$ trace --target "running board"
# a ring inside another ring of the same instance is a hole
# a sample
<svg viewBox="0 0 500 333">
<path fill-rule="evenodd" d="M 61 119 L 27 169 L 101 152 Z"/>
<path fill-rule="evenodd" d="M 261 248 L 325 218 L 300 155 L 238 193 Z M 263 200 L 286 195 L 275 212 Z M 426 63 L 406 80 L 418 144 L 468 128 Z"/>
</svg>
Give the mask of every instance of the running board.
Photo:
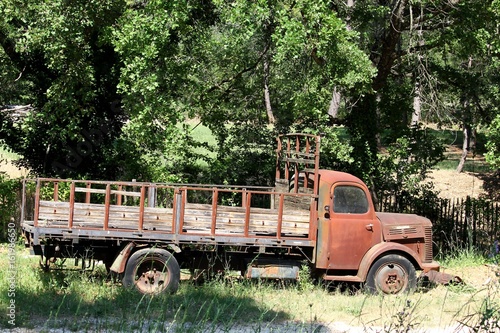
<svg viewBox="0 0 500 333">
<path fill-rule="evenodd" d="M 361 278 L 357 276 L 347 275 L 326 275 L 326 274 L 322 276 L 322 279 L 328 281 L 335 281 L 354 282 L 365 282 Z"/>
</svg>

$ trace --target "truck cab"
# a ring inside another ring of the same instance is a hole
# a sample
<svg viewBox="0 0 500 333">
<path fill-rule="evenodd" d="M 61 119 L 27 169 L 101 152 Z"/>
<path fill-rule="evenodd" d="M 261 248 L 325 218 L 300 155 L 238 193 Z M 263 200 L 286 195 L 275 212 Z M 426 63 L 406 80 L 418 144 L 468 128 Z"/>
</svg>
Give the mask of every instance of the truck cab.
<svg viewBox="0 0 500 333">
<path fill-rule="evenodd" d="M 318 230 L 316 254 L 316 268 L 322 272 L 321 277 L 326 280 L 337 280 L 359 282 L 366 282 L 369 289 L 386 293 L 396 293 L 414 288 L 416 283 L 416 270 L 428 271 L 439 270 L 439 264 L 433 260 L 432 247 L 432 225 L 430 220 L 413 214 L 376 213 L 368 187 L 358 178 L 348 173 L 328 170 L 319 170 L 318 215 Z"/>
<path fill-rule="evenodd" d="M 316 274 L 324 280 L 356 282 L 364 283 L 369 291 L 393 294 L 411 290 L 416 287 L 416 271 L 439 271 L 439 264 L 433 260 L 432 245 L 432 224 L 429 219 L 412 214 L 381 213 L 376 211 L 368 188 L 362 180 L 348 173 L 319 168 L 320 137 L 312 135 L 291 134 L 279 136 L 278 141 L 277 167 L 276 174 L 276 188 L 279 189 L 281 183 L 288 184 L 290 193 L 312 193 L 316 201 L 311 201 L 310 214 L 317 214 L 316 241 L 314 264 Z"/>
</svg>

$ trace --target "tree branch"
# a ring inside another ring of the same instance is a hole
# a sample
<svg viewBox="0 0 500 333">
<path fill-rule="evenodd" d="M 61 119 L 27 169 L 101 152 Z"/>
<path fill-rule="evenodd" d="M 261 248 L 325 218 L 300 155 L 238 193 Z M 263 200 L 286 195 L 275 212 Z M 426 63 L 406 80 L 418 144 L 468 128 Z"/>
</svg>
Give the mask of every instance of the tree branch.
<svg viewBox="0 0 500 333">
<path fill-rule="evenodd" d="M 233 82 L 238 78 L 239 78 L 244 74 L 255 69 L 262 60 L 265 54 L 268 52 L 269 48 L 269 44 L 266 44 L 266 45 L 263 51 L 259 56 L 257 60 L 249 66 L 243 69 L 231 77 L 223 80 L 218 84 L 213 86 L 207 90 L 207 93 L 210 93 L 216 90 L 222 90 L 221 86 L 227 83 Z M 224 94 L 225 94 L 230 90 L 233 85 L 231 84 L 224 90 Z"/>
</svg>

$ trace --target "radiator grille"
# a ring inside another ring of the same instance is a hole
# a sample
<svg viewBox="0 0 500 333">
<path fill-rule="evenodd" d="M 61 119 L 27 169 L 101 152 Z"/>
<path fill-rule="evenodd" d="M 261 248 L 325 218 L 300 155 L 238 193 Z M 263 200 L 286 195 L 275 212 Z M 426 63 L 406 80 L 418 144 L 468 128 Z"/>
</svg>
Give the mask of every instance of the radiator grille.
<svg viewBox="0 0 500 333">
<path fill-rule="evenodd" d="M 425 230 L 425 255 L 424 262 L 432 262 L 433 258 L 433 253 L 432 234 L 432 227 L 426 227 Z"/>
</svg>

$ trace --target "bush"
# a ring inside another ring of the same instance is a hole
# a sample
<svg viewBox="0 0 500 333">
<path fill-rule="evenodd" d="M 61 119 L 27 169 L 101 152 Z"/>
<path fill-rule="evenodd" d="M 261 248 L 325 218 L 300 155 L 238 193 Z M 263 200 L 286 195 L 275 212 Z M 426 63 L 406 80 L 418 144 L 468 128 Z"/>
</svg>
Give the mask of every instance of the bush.
<svg viewBox="0 0 500 333">
<path fill-rule="evenodd" d="M 387 154 L 379 156 L 379 166 L 377 167 L 379 174 L 376 181 L 376 185 L 377 193 L 380 198 L 391 196 L 395 198 L 399 205 L 403 207 L 405 202 L 415 202 L 415 200 L 424 200 L 424 202 L 437 197 L 432 188 L 432 184 L 424 182 L 429 171 L 440 161 L 444 159 L 444 147 L 441 142 L 429 134 L 423 129 L 418 126 L 416 126 L 400 137 L 393 143 L 389 144 L 387 148 Z"/>
<path fill-rule="evenodd" d="M 7 226 L 11 219 L 15 217 L 18 207 L 18 193 L 20 186 L 20 181 L 13 179 L 11 179 L 3 173 L 0 173 L 0 224 L 1 228 L 0 233 L 0 242 L 6 241 L 7 237 Z"/>
<path fill-rule="evenodd" d="M 487 142 L 486 146 L 487 152 L 485 155 L 486 160 L 492 168 L 500 169 L 500 115 L 498 115 L 492 122 L 489 127 L 489 130 L 487 136 Z"/>
</svg>

